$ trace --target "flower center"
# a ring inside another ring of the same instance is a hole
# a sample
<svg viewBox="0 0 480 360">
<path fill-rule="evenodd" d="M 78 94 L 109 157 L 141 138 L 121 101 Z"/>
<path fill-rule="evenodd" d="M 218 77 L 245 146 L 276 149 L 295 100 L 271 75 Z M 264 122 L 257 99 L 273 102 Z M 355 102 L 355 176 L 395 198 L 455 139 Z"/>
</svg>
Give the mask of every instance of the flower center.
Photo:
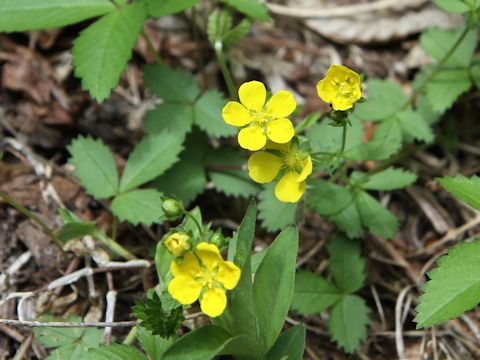
<svg viewBox="0 0 480 360">
<path fill-rule="evenodd" d="M 256 111 L 252 111 L 250 112 L 254 122 L 255 123 L 260 126 L 264 126 L 269 122 L 273 120 L 273 119 L 266 111 L 254 112 Z"/>
<path fill-rule="evenodd" d="M 203 271 L 198 273 L 195 277 L 196 280 L 201 283 L 203 287 L 207 287 L 211 288 L 213 285 L 215 281 L 216 274 L 219 268 L 215 268 L 213 271 L 206 268 L 204 268 Z"/>
<path fill-rule="evenodd" d="M 352 79 L 350 78 L 346 78 L 345 80 L 341 81 L 337 79 L 332 80 L 333 85 L 336 87 L 337 91 L 337 97 L 349 98 L 355 90 L 351 83 L 352 83 Z"/>
</svg>

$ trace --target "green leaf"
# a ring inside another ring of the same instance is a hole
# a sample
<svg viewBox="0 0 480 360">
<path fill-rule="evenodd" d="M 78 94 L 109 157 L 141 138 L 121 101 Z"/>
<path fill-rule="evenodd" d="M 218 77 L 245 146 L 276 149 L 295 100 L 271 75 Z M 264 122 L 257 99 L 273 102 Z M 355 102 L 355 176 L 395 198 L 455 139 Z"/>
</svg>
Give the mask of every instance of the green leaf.
<svg viewBox="0 0 480 360">
<path fill-rule="evenodd" d="M 421 328 L 443 323 L 448 320 L 461 316 L 464 312 L 473 309 L 480 301 L 480 263 L 478 260 L 480 257 L 480 242 L 478 239 L 471 243 L 463 243 L 449 250 L 448 255 L 442 257 L 437 261 L 438 267 L 428 273 L 430 280 L 425 284 L 423 289 L 425 293 L 420 297 L 420 303 L 416 309 L 418 313 L 414 321 L 417 322 L 417 327 Z"/>
<path fill-rule="evenodd" d="M 153 94 L 167 102 L 173 102 L 193 104 L 200 92 L 198 85 L 190 73 L 180 69 L 173 69 L 166 65 L 146 65 L 144 68 L 145 87 Z"/>
<path fill-rule="evenodd" d="M 398 119 L 403 131 L 413 138 L 427 143 L 431 143 L 434 139 L 434 135 L 430 126 L 425 122 L 420 114 L 411 110 L 406 110 L 397 114 Z"/>
<path fill-rule="evenodd" d="M 274 192 L 275 184 L 271 183 L 265 185 L 263 190 L 259 194 L 260 201 L 259 206 L 259 218 L 262 222 L 262 226 L 270 232 L 273 232 L 284 228 L 288 225 L 295 223 L 295 218 L 298 207 L 298 203 L 287 203 L 279 201 L 275 196 Z"/>
<path fill-rule="evenodd" d="M 469 178 L 465 177 L 461 175 L 457 175 L 456 177 L 446 177 L 438 180 L 443 187 L 449 192 L 462 201 L 466 203 L 476 209 L 480 211 L 480 178 L 476 176 Z"/>
<path fill-rule="evenodd" d="M 2 0 L 0 7 L 0 31 L 5 32 L 35 30 L 49 28 L 59 28 L 71 24 L 80 22 L 86 19 L 102 15 L 115 10 L 115 6 L 110 2 L 103 0 L 71 0 L 67 1 L 61 0 Z"/>
<path fill-rule="evenodd" d="M 122 175 L 120 186 L 120 191 L 124 192 L 152 180 L 163 173 L 178 160 L 178 156 L 182 149 L 182 140 L 174 135 L 166 132 L 155 134 L 148 134 L 136 145 L 129 157 Z"/>
<path fill-rule="evenodd" d="M 425 95 L 421 95 L 418 99 L 417 104 L 417 110 L 418 112 L 421 116 L 425 123 L 429 125 L 433 125 L 439 121 L 441 117 L 441 113 L 437 111 L 434 111 L 428 99 Z"/>
<path fill-rule="evenodd" d="M 438 6 L 444 10 L 444 11 L 456 13 L 462 13 L 469 12 L 470 8 L 466 2 L 467 1 L 461 0 L 434 0 L 437 6 Z M 475 6 L 479 6 L 480 4 L 478 5 Z"/>
<path fill-rule="evenodd" d="M 355 295 L 347 295 L 342 298 L 333 308 L 328 324 L 329 332 L 333 340 L 337 342 L 346 352 L 351 353 L 358 349 L 361 340 L 365 339 L 367 335 L 366 329 L 369 323 L 369 319 L 368 316 L 369 310 L 363 299 Z"/>
<path fill-rule="evenodd" d="M 62 241 L 62 242 L 66 242 L 72 239 L 80 237 L 87 235 L 92 235 L 96 228 L 96 224 L 95 220 L 90 222 L 68 222 L 63 225 L 59 230 L 57 234 L 58 239 Z"/>
<path fill-rule="evenodd" d="M 310 315 L 322 312 L 341 299 L 341 291 L 334 285 L 318 274 L 305 270 L 297 273 L 295 279 L 294 295 L 291 308 L 297 311 L 303 315 Z"/>
<path fill-rule="evenodd" d="M 423 49 L 437 61 L 441 61 L 450 50 L 459 38 L 464 30 L 463 28 L 452 29 L 430 28 L 423 32 L 420 38 L 420 43 Z M 477 33 L 476 29 L 472 29 L 466 36 L 458 47 L 450 56 L 444 66 L 451 66 L 468 67 L 472 59 L 473 54 L 477 44 Z"/>
<path fill-rule="evenodd" d="M 271 350 L 268 353 L 265 359 L 268 360 L 302 360 L 305 346 L 305 336 L 306 334 L 305 327 L 301 325 L 295 325 L 286 331 L 281 333 Z"/>
<path fill-rule="evenodd" d="M 156 246 L 155 261 L 157 272 L 161 284 L 166 286 L 170 279 L 169 277 L 170 265 L 175 256 L 170 254 L 165 246 L 164 247 L 163 241 L 159 241 Z"/>
<path fill-rule="evenodd" d="M 228 51 L 231 49 L 241 41 L 249 32 L 251 28 L 251 22 L 247 19 L 243 19 L 238 25 L 228 31 L 223 37 L 222 41 L 224 50 Z"/>
<path fill-rule="evenodd" d="M 367 82 L 368 96 L 368 101 L 361 103 L 355 105 L 354 115 L 362 120 L 383 120 L 396 114 L 407 102 L 408 98 L 401 86 L 397 83 L 387 80 L 372 79 Z"/>
<path fill-rule="evenodd" d="M 410 185 L 416 181 L 417 177 L 413 172 L 407 171 L 403 169 L 396 169 L 391 167 L 382 171 L 367 177 L 365 182 L 361 183 L 360 186 L 364 189 L 370 190 L 387 191 L 391 190 L 400 189 Z"/>
<path fill-rule="evenodd" d="M 154 110 L 148 112 L 146 116 L 145 123 L 146 132 L 150 134 L 153 133 L 160 133 L 166 131 L 179 137 L 180 138 L 184 138 L 187 133 L 191 131 L 194 117 L 192 105 L 188 104 L 174 102 L 170 103 L 169 102 L 158 105 Z"/>
<path fill-rule="evenodd" d="M 163 354 L 169 346 L 171 346 L 174 342 L 173 338 L 168 339 L 164 339 L 157 335 L 153 335 L 150 331 L 140 326 L 138 327 L 137 338 L 143 349 L 147 354 L 151 360 L 162 359 Z"/>
<path fill-rule="evenodd" d="M 207 35 L 212 47 L 215 47 L 217 41 L 223 42 L 223 38 L 232 27 L 233 25 L 233 17 L 230 11 L 226 10 L 220 10 L 216 9 L 210 14 L 208 18 L 207 29 Z"/>
<path fill-rule="evenodd" d="M 239 228 L 237 237 L 236 248 L 234 258 L 234 263 L 241 269 L 243 270 L 246 259 L 250 257 L 255 229 L 255 225 L 257 214 L 257 209 L 256 202 L 252 200 L 242 221 Z"/>
<path fill-rule="evenodd" d="M 350 238 L 358 238 L 362 233 L 362 223 L 359 212 L 355 203 L 356 202 L 351 202 L 347 207 L 337 214 L 330 216 L 330 219 L 337 225 L 339 229 L 346 233 Z"/>
<path fill-rule="evenodd" d="M 225 354 L 232 354 L 232 348 L 237 347 L 237 351 L 240 353 L 249 351 L 248 346 L 245 348 L 248 343 L 245 336 L 232 337 L 225 329 L 215 325 L 206 325 L 190 332 L 179 339 L 165 352 L 162 360 L 202 360 L 213 359 L 216 355 Z M 232 346 L 232 342 L 234 344 L 238 341 L 237 346 Z M 241 344 L 243 348 L 239 346 Z"/>
<path fill-rule="evenodd" d="M 95 140 L 89 137 L 81 137 L 76 138 L 67 148 L 71 156 L 69 161 L 75 168 L 74 174 L 78 177 L 82 185 L 88 193 L 98 199 L 108 198 L 114 196 L 118 191 L 118 176 L 114 160 L 113 155 L 106 145 L 100 140 Z"/>
<path fill-rule="evenodd" d="M 147 0 L 147 6 L 149 14 L 154 17 L 159 17 L 169 15 L 183 11 L 187 9 L 196 5 L 200 0 Z"/>
<path fill-rule="evenodd" d="M 251 259 L 251 270 L 252 274 L 256 273 L 266 254 L 267 254 L 268 248 L 264 248 L 264 249 L 257 253 L 252 254 Z"/>
<path fill-rule="evenodd" d="M 460 95 L 469 90 L 472 84 L 469 75 L 468 69 L 444 69 L 435 75 L 435 77 L 426 85 L 426 95 L 434 111 L 441 113 L 443 113 L 453 105 Z"/>
<path fill-rule="evenodd" d="M 141 326 L 152 332 L 153 335 L 159 335 L 163 338 L 167 339 L 175 336 L 184 319 L 183 312 L 183 307 L 179 305 L 170 311 L 166 311 L 162 305 L 161 299 L 154 290 L 151 297 L 144 302 L 139 300 L 135 300 L 135 305 L 132 309 L 135 315 L 141 322 Z"/>
<path fill-rule="evenodd" d="M 257 193 L 260 189 L 260 187 L 250 179 L 247 172 L 241 168 L 245 163 L 245 160 L 240 152 L 231 148 L 221 148 L 217 149 L 214 149 L 207 155 L 206 164 L 209 170 L 208 174 L 217 190 L 231 196 L 237 196 L 248 197 Z M 233 167 L 237 167 L 241 169 L 238 170 L 228 170 Z"/>
<path fill-rule="evenodd" d="M 43 328 L 34 328 L 34 332 L 36 337 L 44 347 L 56 349 L 50 353 L 49 359 L 59 359 L 82 360 L 86 358 L 88 349 L 97 348 L 103 340 L 103 330 L 94 328 L 55 328 L 45 327 Z M 49 316 L 44 316 L 43 321 L 55 321 L 80 322 L 81 318 L 71 315 L 64 319 L 55 319 Z"/>
<path fill-rule="evenodd" d="M 159 223 L 165 220 L 165 215 L 163 211 L 162 204 L 161 194 L 155 190 L 151 189 L 139 189 L 120 194 L 114 198 L 111 204 L 111 209 L 114 215 L 118 217 L 122 221 L 127 221 L 135 225 L 142 223 L 146 225 L 150 225 L 153 223 Z"/>
<path fill-rule="evenodd" d="M 358 211 L 362 222 L 373 234 L 388 238 L 392 238 L 395 234 L 399 226 L 399 222 L 397 218 L 374 198 L 366 192 L 360 191 L 355 198 Z"/>
<path fill-rule="evenodd" d="M 343 155 L 346 159 L 361 161 L 368 160 L 383 160 L 387 159 L 392 155 L 398 151 L 401 146 L 401 142 L 397 141 L 398 140 L 390 136 L 386 137 L 372 140 L 368 142 L 359 145 L 345 152 Z"/>
<path fill-rule="evenodd" d="M 126 65 L 132 54 L 132 50 L 136 43 L 137 37 L 141 31 L 147 15 L 144 2 L 139 1 L 116 9 L 100 19 L 81 32 L 79 36 L 74 42 L 72 51 L 75 70 L 75 76 L 81 78 L 83 87 L 88 90 L 93 98 L 100 102 L 107 98 L 110 94 L 112 89 L 117 85 L 121 74 L 125 70 Z"/>
<path fill-rule="evenodd" d="M 308 128 L 305 135 L 310 141 L 312 152 L 335 152 L 341 149 L 342 135 L 342 128 L 329 125 L 329 119 L 325 119 L 319 123 L 317 123 Z M 348 126 L 347 131 L 347 136 L 345 149 L 347 150 L 362 143 L 363 129 L 363 123 L 356 121 L 358 122 L 352 122 L 352 126 Z"/>
<path fill-rule="evenodd" d="M 266 21 L 270 19 L 266 5 L 262 3 L 258 0 L 223 0 L 221 1 L 231 6 L 250 17 L 259 20 Z"/>
<path fill-rule="evenodd" d="M 216 137 L 223 137 L 235 135 L 238 129 L 225 123 L 221 116 L 222 110 L 227 101 L 225 99 L 221 93 L 217 91 L 208 91 L 201 96 L 195 104 L 193 111 L 195 124 L 210 135 Z"/>
<path fill-rule="evenodd" d="M 253 292 L 255 305 L 255 309 L 259 332 L 259 342 L 265 353 L 272 347 L 281 331 L 283 327 L 293 297 L 296 257 L 298 246 L 298 232 L 295 227 L 290 226 L 280 233 L 270 246 L 262 262 L 255 275 Z"/>
<path fill-rule="evenodd" d="M 386 120 L 382 121 L 376 129 L 374 139 L 390 139 L 393 143 L 397 143 L 401 144 L 403 138 L 402 129 L 400 125 L 399 119 L 396 117 L 391 117 Z"/>
<path fill-rule="evenodd" d="M 329 265 L 329 269 L 335 280 L 339 288 L 345 293 L 353 293 L 363 287 L 366 276 L 364 271 L 366 260 L 361 256 L 360 241 L 349 239 L 342 235 L 337 234 L 329 241 L 328 250 L 331 256 Z"/>
<path fill-rule="evenodd" d="M 147 360 L 146 356 L 134 347 L 129 345 L 119 344 L 112 343 L 114 344 L 102 345 L 97 349 L 92 350 L 88 352 L 88 359 L 91 360 Z"/>
</svg>

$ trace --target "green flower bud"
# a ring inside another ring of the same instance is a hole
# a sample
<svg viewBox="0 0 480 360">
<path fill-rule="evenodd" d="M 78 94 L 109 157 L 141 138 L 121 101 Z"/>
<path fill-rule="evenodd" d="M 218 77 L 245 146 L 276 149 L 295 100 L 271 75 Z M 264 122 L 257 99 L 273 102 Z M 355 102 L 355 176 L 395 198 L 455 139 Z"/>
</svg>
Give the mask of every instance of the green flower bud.
<svg viewBox="0 0 480 360">
<path fill-rule="evenodd" d="M 179 218 L 182 215 L 183 211 L 183 204 L 178 200 L 172 198 L 168 198 L 163 201 L 162 208 L 165 214 L 169 220 L 175 220 Z"/>
</svg>

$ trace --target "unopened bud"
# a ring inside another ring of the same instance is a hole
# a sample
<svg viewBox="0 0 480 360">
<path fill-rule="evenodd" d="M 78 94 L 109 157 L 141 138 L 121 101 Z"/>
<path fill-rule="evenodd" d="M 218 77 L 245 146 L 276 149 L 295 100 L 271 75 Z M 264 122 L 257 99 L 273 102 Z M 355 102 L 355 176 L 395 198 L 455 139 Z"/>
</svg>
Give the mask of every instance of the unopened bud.
<svg viewBox="0 0 480 360">
<path fill-rule="evenodd" d="M 178 219 L 181 215 L 183 211 L 183 206 L 181 202 L 175 199 L 171 198 L 168 198 L 163 201 L 162 208 L 165 214 L 169 220 L 174 220 Z"/>
<path fill-rule="evenodd" d="M 191 248 L 190 237 L 184 233 L 178 232 L 170 235 L 164 242 L 165 246 L 171 255 L 177 256 L 181 256 L 182 255 Z"/>
</svg>

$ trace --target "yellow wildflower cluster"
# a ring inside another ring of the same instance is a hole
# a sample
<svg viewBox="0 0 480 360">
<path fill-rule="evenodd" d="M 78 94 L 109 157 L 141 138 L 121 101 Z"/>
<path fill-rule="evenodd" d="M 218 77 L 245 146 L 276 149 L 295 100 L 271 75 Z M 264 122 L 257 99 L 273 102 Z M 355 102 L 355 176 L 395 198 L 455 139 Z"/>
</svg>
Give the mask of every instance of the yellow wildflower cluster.
<svg viewBox="0 0 480 360">
<path fill-rule="evenodd" d="M 249 176 L 258 183 L 268 183 L 274 181 L 280 173 L 280 179 L 275 187 L 275 195 L 280 201 L 294 203 L 300 200 L 306 188 L 306 180 L 312 172 L 312 160 L 309 153 L 298 146 L 298 140 L 292 123 L 287 117 L 293 113 L 296 107 L 296 102 L 292 94 L 287 91 L 275 92 L 267 102 L 267 92 L 263 83 L 256 81 L 250 81 L 241 85 L 238 93 L 240 102 L 231 101 L 226 104 L 222 111 L 223 118 L 226 123 L 241 128 L 238 135 L 238 141 L 240 146 L 251 151 L 258 151 L 250 156 L 248 163 Z M 332 104 L 333 109 L 337 111 L 345 111 L 352 108 L 354 104 L 362 97 L 360 76 L 346 67 L 338 65 L 332 65 L 328 71 L 325 78 L 318 82 L 317 89 L 319 97 L 326 102 Z"/>
<path fill-rule="evenodd" d="M 188 235 L 181 233 L 175 233 L 165 240 L 165 245 L 171 254 L 176 256 L 170 266 L 170 271 L 174 278 L 168 283 L 168 291 L 172 297 L 180 303 L 186 305 L 190 305 L 199 299 L 202 312 L 213 318 L 223 314 L 227 304 L 226 290 L 231 290 L 235 288 L 240 278 L 241 270 L 232 262 L 228 261 L 224 261 L 217 246 L 206 242 L 200 242 L 192 252 Z"/>
</svg>

